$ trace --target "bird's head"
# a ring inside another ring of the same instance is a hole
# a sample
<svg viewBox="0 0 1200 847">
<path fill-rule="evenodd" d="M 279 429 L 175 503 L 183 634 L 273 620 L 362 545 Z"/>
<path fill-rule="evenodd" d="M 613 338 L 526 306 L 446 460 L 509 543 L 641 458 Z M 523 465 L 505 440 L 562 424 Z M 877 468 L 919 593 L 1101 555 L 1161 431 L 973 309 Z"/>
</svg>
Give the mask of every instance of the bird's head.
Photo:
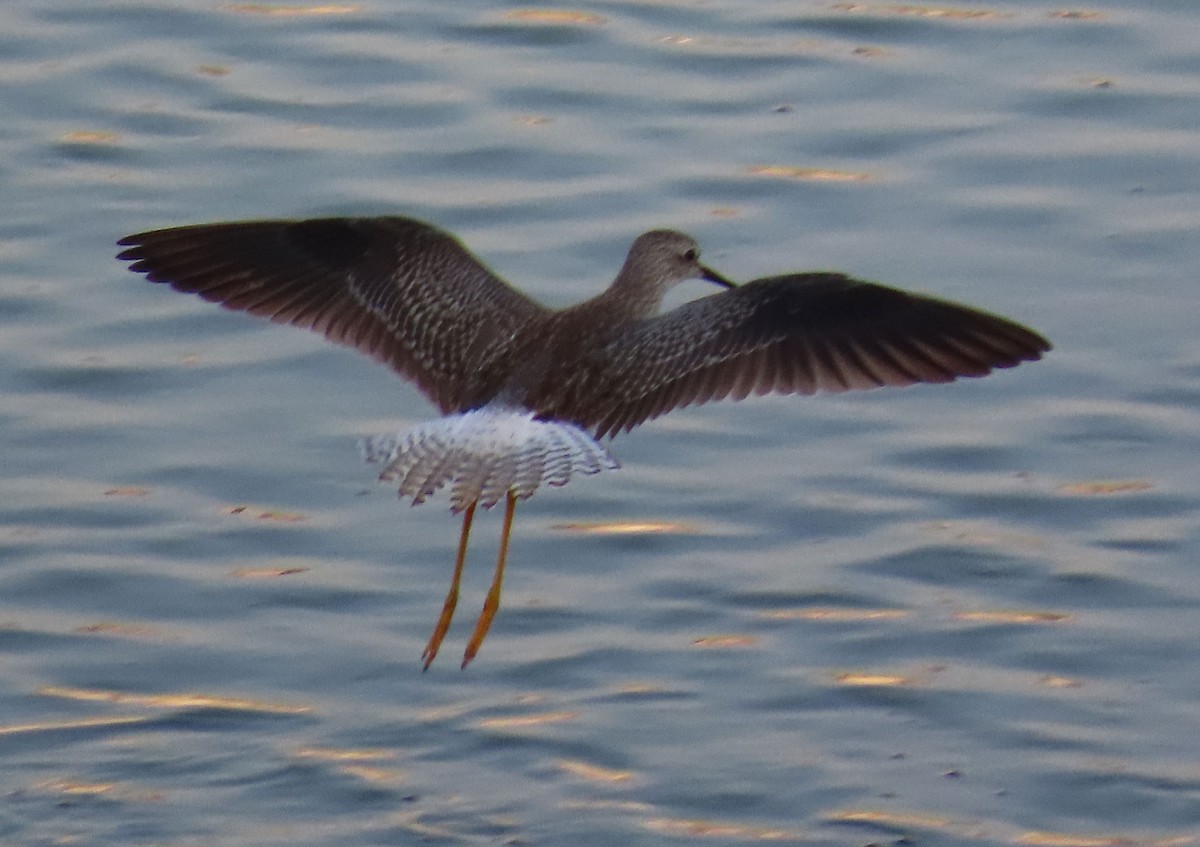
<svg viewBox="0 0 1200 847">
<path fill-rule="evenodd" d="M 658 305 L 667 291 L 679 283 L 692 279 L 702 279 L 726 288 L 734 288 L 735 284 L 700 262 L 700 247 L 694 238 L 680 232 L 669 230 L 653 230 L 640 235 L 633 243 L 623 266 L 612 287 L 622 290 L 622 295 Z"/>
</svg>

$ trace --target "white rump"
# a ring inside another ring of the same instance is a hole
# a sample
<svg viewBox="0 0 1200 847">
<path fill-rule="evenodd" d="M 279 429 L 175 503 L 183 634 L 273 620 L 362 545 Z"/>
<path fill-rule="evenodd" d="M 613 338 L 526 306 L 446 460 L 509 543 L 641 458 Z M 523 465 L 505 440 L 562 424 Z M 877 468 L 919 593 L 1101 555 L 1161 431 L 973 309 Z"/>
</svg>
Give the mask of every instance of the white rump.
<svg viewBox="0 0 1200 847">
<path fill-rule="evenodd" d="M 396 434 L 370 437 L 361 442 L 366 462 L 385 464 L 379 480 L 399 482 L 399 496 L 411 496 L 415 506 L 449 483 L 451 507 L 457 513 L 476 503 L 490 509 L 510 491 L 523 500 L 531 496 L 541 484 L 564 486 L 574 474 L 592 474 L 620 467 L 608 450 L 577 425 L 558 421 L 537 420 L 528 410 L 488 407 L 432 420 Z"/>
</svg>

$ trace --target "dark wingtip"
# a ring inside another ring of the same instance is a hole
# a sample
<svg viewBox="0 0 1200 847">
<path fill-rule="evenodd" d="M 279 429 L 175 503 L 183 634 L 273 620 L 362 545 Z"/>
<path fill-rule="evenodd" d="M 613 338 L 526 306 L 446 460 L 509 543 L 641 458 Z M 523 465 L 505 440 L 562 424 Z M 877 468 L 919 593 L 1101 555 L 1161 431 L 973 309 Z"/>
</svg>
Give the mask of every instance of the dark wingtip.
<svg viewBox="0 0 1200 847">
<path fill-rule="evenodd" d="M 123 261 L 133 261 L 145 258 L 143 251 L 145 246 L 146 236 L 149 233 L 138 233 L 123 237 L 116 242 L 116 246 L 127 248 L 123 250 L 116 255 L 117 259 Z"/>
<path fill-rule="evenodd" d="M 1054 349 L 1052 343 L 1038 332 L 1029 327 L 1003 318 L 994 317 L 1003 325 L 1013 342 L 1022 348 L 1015 353 L 1019 358 L 1010 367 L 1024 361 L 1028 362 L 1039 361 L 1048 353 Z"/>
</svg>

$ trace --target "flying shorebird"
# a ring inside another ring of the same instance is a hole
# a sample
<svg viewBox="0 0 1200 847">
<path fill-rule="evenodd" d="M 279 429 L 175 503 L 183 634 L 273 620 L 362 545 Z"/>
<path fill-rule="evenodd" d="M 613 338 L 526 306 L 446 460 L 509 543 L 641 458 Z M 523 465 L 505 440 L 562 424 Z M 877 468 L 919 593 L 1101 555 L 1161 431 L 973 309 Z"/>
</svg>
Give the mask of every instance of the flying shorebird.
<svg viewBox="0 0 1200 847">
<path fill-rule="evenodd" d="M 150 231 L 122 238 L 119 257 L 147 279 L 225 306 L 317 332 L 379 360 L 416 385 L 445 416 L 393 437 L 367 440 L 367 459 L 385 463 L 380 479 L 399 481 L 399 494 L 419 502 L 449 483 L 452 510 L 463 517 L 451 586 L 422 658 L 426 670 L 437 655 L 455 607 L 475 508 L 506 501 L 500 546 L 492 583 L 461 664 L 465 668 L 479 650 L 497 611 L 515 505 L 543 483 L 563 486 L 573 473 L 594 473 L 619 466 L 601 442 L 678 407 L 753 394 L 802 394 L 948 382 L 1039 359 L 1052 345 L 1030 328 L 979 310 L 826 271 L 761 278 L 739 286 L 700 263 L 698 242 L 683 233 L 658 229 L 637 237 L 610 288 L 581 304 L 551 311 L 505 283 L 449 234 L 426 223 L 400 216 L 216 223 Z M 729 289 L 659 314 L 666 291 L 688 279 L 703 279 Z"/>
</svg>

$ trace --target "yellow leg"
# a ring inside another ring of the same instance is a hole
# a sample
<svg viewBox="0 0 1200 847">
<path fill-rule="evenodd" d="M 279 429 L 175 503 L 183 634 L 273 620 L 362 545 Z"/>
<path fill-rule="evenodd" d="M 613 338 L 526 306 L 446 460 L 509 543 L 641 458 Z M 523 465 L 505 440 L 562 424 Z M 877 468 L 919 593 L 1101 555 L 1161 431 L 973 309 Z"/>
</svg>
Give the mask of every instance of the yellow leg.
<svg viewBox="0 0 1200 847">
<path fill-rule="evenodd" d="M 468 643 L 461 667 L 465 669 L 467 665 L 476 655 L 489 630 L 499 606 L 502 583 L 510 534 L 517 498 L 512 491 L 507 493 L 505 514 L 500 542 L 499 553 L 492 584 L 486 598 L 484 606 L 473 633 Z"/>
<path fill-rule="evenodd" d="M 469 535 L 476 504 L 474 502 L 465 510 L 451 586 L 444 602 L 443 608 L 435 629 L 422 653 L 423 669 L 427 670 L 435 658 L 445 635 L 449 628 L 458 599 L 460 583 L 463 570 Z"/>
</svg>

